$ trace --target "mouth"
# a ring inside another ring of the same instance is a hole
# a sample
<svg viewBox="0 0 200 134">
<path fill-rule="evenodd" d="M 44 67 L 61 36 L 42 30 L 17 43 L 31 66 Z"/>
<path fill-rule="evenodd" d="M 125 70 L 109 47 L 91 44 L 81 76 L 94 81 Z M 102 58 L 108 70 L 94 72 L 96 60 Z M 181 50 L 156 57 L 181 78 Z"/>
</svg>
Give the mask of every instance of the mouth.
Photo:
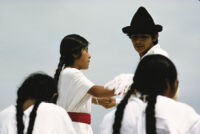
<svg viewBox="0 0 200 134">
<path fill-rule="evenodd" d="M 136 45 L 135 47 L 138 49 L 143 49 L 145 47 L 142 45 Z"/>
</svg>

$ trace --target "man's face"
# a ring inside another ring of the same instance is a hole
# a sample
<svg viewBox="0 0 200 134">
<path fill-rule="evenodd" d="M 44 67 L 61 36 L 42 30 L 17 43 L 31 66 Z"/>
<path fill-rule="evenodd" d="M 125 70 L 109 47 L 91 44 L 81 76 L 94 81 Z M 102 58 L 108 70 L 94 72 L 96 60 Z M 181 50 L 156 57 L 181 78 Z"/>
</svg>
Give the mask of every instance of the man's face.
<svg viewBox="0 0 200 134">
<path fill-rule="evenodd" d="M 154 43 L 153 45 L 153 41 L 157 40 L 158 39 L 153 39 L 150 34 L 134 34 L 130 36 L 131 40 L 136 51 L 139 53 L 140 57 L 142 57 L 152 46 L 153 48 Z M 155 38 L 157 38 L 156 36 Z"/>
</svg>

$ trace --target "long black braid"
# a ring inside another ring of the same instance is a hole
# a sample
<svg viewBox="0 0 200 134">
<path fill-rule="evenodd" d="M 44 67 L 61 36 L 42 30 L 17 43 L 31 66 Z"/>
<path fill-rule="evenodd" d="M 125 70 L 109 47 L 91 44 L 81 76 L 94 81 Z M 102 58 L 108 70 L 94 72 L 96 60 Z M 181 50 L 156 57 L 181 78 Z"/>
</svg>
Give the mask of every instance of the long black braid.
<svg viewBox="0 0 200 134">
<path fill-rule="evenodd" d="M 131 88 L 127 93 L 123 99 L 120 103 L 119 105 L 118 103 L 117 109 L 115 113 L 115 117 L 113 127 L 113 134 L 120 134 L 121 122 L 123 120 L 123 116 L 124 110 L 126 106 L 126 103 L 127 105 L 129 99 L 135 88 L 134 87 L 134 83 L 133 85 L 132 83 Z"/>
<path fill-rule="evenodd" d="M 146 128 L 147 134 L 156 134 L 156 127 L 155 123 L 156 125 L 155 111 L 155 107 L 157 96 L 158 95 L 153 95 L 155 96 L 148 96 L 147 99 L 148 104 L 146 110 Z"/>
<path fill-rule="evenodd" d="M 54 78 L 57 84 L 58 84 L 59 76 L 61 71 L 62 71 L 64 64 L 63 59 L 64 58 L 60 57 L 60 60 L 57 68 L 55 73 Z"/>
<path fill-rule="evenodd" d="M 146 100 L 148 104 L 146 108 L 146 128 L 147 134 L 156 134 L 156 124 L 155 111 L 155 107 L 157 95 L 164 95 L 166 88 L 167 90 L 167 86 L 166 82 L 170 82 L 169 83 L 171 87 L 171 90 L 174 90 L 173 86 L 177 77 L 177 72 L 174 64 L 167 58 L 161 55 L 151 55 L 143 58 L 138 65 L 133 79 L 134 83 L 132 84 L 131 88 L 117 107 L 117 109 L 115 113 L 115 117 L 113 127 L 113 134 L 120 134 L 121 123 L 123 119 L 123 116 L 124 110 L 127 104 L 130 97 L 135 91 L 139 92 L 144 95 L 148 95 L 146 99 Z"/>
<path fill-rule="evenodd" d="M 19 88 L 17 92 L 17 100 L 16 111 L 17 129 L 17 134 L 23 134 L 24 130 L 23 115 L 23 105 L 25 101 L 30 99 L 35 100 L 35 102 L 33 110 L 32 110 L 30 115 L 30 119 L 27 132 L 29 133 L 27 134 L 32 134 L 32 133 L 34 127 L 35 119 L 37 114 L 37 110 L 39 106 L 39 105 L 42 101 L 46 102 L 50 102 L 52 101 L 52 97 L 54 93 L 57 93 L 57 87 L 55 82 L 54 79 L 49 76 L 45 74 L 39 73 L 36 73 L 32 74 L 27 78 L 26 79 Z"/>
<path fill-rule="evenodd" d="M 27 134 L 32 134 L 32 132 L 34 125 L 37 114 L 37 110 L 39 106 L 39 104 L 42 102 L 40 101 L 36 101 L 32 111 L 30 114 L 30 118 L 29 123 Z"/>
<path fill-rule="evenodd" d="M 24 129 L 23 116 L 23 107 L 22 109 L 24 101 L 19 98 L 17 100 L 16 113 L 17 127 L 17 133 L 19 134 L 23 134 Z"/>
</svg>

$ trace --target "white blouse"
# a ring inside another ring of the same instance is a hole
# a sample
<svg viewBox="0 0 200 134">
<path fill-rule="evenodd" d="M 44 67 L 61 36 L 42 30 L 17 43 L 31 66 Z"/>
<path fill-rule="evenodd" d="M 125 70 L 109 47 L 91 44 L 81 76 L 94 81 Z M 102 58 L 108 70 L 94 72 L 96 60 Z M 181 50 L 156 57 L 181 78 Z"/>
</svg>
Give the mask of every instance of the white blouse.
<svg viewBox="0 0 200 134">
<path fill-rule="evenodd" d="M 59 91 L 59 96 L 57 102 L 57 104 L 63 107 L 68 112 L 75 112 L 90 113 L 91 111 L 91 95 L 87 93 L 90 88 L 95 85 L 91 82 L 91 81 L 87 79 L 83 73 L 79 70 L 75 68 L 70 68 L 68 67 L 61 71 L 61 72 L 58 85 Z"/>
<path fill-rule="evenodd" d="M 58 85 L 59 91 L 58 89 L 59 94 L 58 101 L 57 99 L 57 104 L 61 106 L 68 112 L 87 113 L 91 114 L 91 95 L 87 93 L 89 89 L 93 86 L 94 86 L 94 83 L 93 83 L 85 77 L 85 75 L 79 70 L 75 68 L 70 68 L 68 67 L 61 71 L 60 77 L 59 80 Z M 91 127 L 89 124 L 77 122 L 72 122 L 77 134 L 93 134 L 93 132 Z"/>
<path fill-rule="evenodd" d="M 169 98 L 162 96 L 158 96 L 157 99 L 156 107 L 155 112 L 157 133 L 160 134 L 200 134 L 200 115 L 197 114 L 194 110 L 194 109 L 187 105 L 183 103 L 175 101 Z M 142 101 L 138 98 L 132 97 L 126 106 L 123 117 L 121 129 L 120 130 L 121 134 L 146 134 L 145 117 L 145 111 L 147 104 Z M 101 124 L 101 134 L 112 134 L 113 128 L 112 130 L 112 126 L 114 121 L 115 113 L 115 109 L 107 114 L 106 115 L 103 120 Z"/>
<path fill-rule="evenodd" d="M 73 127 L 72 122 L 65 110 L 62 107 L 49 103 L 42 102 L 39 106 L 37 110 L 37 116 L 36 116 L 33 130 L 33 134 L 75 134 L 75 131 Z M 0 113 L 0 134 L 17 134 L 17 130 L 16 111 L 16 107 L 13 105 L 11 105 Z M 23 119 L 25 128 L 24 129 L 24 133 L 28 132 L 27 131 L 28 126 L 29 122 L 29 117 L 31 112 L 33 108 L 33 105 L 24 111 L 24 114 Z"/>
</svg>

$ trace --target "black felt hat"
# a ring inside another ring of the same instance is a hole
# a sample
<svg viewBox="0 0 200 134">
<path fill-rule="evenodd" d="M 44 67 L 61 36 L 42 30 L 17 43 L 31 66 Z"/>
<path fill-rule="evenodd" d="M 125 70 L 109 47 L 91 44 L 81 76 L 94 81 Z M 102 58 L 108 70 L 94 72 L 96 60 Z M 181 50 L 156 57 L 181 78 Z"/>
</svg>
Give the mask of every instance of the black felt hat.
<svg viewBox="0 0 200 134">
<path fill-rule="evenodd" d="M 155 24 L 153 19 L 146 9 L 144 7 L 140 7 L 135 14 L 132 19 L 130 26 L 125 26 L 127 27 L 122 28 L 123 33 L 130 35 L 132 34 L 143 33 L 154 33 L 161 32 L 162 30 L 162 26 L 160 25 Z"/>
</svg>

